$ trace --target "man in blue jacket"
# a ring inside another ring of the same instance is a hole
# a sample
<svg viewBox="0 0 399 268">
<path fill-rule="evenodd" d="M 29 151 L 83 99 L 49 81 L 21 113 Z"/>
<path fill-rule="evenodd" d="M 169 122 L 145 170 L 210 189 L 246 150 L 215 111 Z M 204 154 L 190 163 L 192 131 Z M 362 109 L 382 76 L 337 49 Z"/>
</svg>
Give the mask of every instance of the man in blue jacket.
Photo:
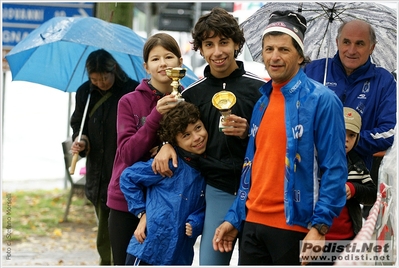
<svg viewBox="0 0 399 268">
<path fill-rule="evenodd" d="M 324 246 L 325 236 L 334 218 L 339 215 L 346 201 L 345 184 L 347 177 L 347 166 L 345 152 L 345 128 L 341 102 L 333 92 L 320 83 L 308 78 L 301 68 L 306 61 L 303 51 L 303 40 L 306 29 L 306 19 L 299 14 L 289 11 L 276 11 L 271 14 L 268 25 L 262 36 L 262 53 L 263 61 L 272 80 L 260 88 L 262 95 L 254 107 L 250 124 L 250 135 L 242 172 L 240 188 L 233 204 L 225 217 L 225 221 L 216 229 L 213 241 L 214 249 L 223 252 L 232 250 L 232 243 L 238 232 L 242 231 L 239 255 L 239 265 L 292 265 L 307 264 L 310 251 L 301 252 L 300 241 L 310 241 L 313 245 Z"/>
<path fill-rule="evenodd" d="M 341 100 L 344 106 L 355 109 L 361 116 L 363 122 L 360 134 L 360 139 L 358 145 L 355 149 L 365 162 L 368 169 L 372 168 L 373 154 L 386 150 L 392 145 L 394 137 L 394 130 L 396 123 L 396 82 L 393 75 L 387 70 L 372 63 L 370 55 L 371 55 L 377 42 L 375 32 L 371 25 L 365 21 L 355 20 L 344 23 L 340 26 L 336 40 L 338 50 L 333 58 L 328 59 L 327 74 L 325 82 L 326 86 L 333 90 Z M 304 70 L 307 76 L 323 83 L 324 78 L 326 58 L 313 61 L 305 66 Z"/>
<path fill-rule="evenodd" d="M 338 51 L 332 59 L 328 59 L 327 74 L 325 78 L 325 68 L 326 59 L 322 59 L 316 60 L 306 65 L 304 69 L 307 76 L 323 83 L 325 79 L 325 85 L 334 91 L 342 101 L 343 105 L 354 109 L 361 115 L 363 123 L 361 129 L 359 142 L 355 150 L 364 161 L 376 185 L 378 185 L 378 169 L 384 153 L 392 144 L 394 137 L 394 130 L 396 123 L 396 81 L 394 76 L 387 70 L 372 63 L 370 55 L 372 54 L 377 42 L 375 32 L 373 28 L 369 23 L 359 20 L 353 20 L 344 23 L 340 26 L 336 40 Z M 363 217 L 367 218 L 371 206 L 365 206 L 363 209 Z M 377 152 L 383 152 L 374 157 Z"/>
</svg>

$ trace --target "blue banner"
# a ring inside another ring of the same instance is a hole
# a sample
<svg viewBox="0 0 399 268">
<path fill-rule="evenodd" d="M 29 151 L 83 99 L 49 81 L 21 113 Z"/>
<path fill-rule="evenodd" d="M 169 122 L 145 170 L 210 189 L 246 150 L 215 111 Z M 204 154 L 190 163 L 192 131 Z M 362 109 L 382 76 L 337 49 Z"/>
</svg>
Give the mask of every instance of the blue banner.
<svg viewBox="0 0 399 268">
<path fill-rule="evenodd" d="M 32 31 L 51 18 L 60 16 L 65 17 L 84 17 L 93 16 L 94 3 L 64 3 L 60 2 L 48 3 L 24 3 L 20 4 L 13 2 L 15 3 L 2 3 L 2 24 L 3 28 L 2 35 L 2 40 L 3 48 L 11 49 L 14 46 Z"/>
</svg>

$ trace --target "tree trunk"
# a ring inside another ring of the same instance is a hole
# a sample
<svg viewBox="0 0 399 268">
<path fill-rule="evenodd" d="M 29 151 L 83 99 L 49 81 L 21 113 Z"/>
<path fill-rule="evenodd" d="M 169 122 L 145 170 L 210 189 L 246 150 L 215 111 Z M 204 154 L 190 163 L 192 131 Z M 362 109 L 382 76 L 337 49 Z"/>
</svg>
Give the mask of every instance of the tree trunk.
<svg viewBox="0 0 399 268">
<path fill-rule="evenodd" d="M 111 3 L 107 3 L 97 2 L 96 7 L 95 16 L 106 21 L 126 26 L 132 29 L 133 25 L 133 15 L 134 3 L 120 2 Z"/>
</svg>

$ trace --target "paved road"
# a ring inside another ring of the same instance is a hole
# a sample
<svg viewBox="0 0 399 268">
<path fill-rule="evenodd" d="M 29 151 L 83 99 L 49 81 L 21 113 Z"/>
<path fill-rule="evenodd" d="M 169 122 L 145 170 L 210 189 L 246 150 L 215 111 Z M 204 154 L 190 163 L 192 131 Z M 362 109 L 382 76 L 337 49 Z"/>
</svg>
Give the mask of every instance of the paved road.
<svg viewBox="0 0 399 268">
<path fill-rule="evenodd" d="M 74 231 L 63 231 L 62 236 L 52 237 L 41 237 L 31 238 L 25 242 L 13 242 L 9 248 L 11 249 L 11 256 L 7 261 L 6 257 L 7 245 L 3 244 L 2 249 L 2 267 L 29 266 L 98 266 L 98 255 L 95 246 L 95 228 L 92 230 L 79 229 Z M 195 246 L 195 256 L 192 266 L 199 266 L 198 256 L 199 242 L 199 238 Z M 237 266 L 237 250 L 235 250 L 231 261 L 231 266 Z"/>
<path fill-rule="evenodd" d="M 61 228 L 59 233 L 46 237 L 29 237 L 25 242 L 15 242 L 11 241 L 11 246 L 4 241 L 2 247 L 2 267 L 13 266 L 58 266 L 62 265 L 69 266 L 96 266 L 98 263 L 98 255 L 96 251 L 95 241 L 96 233 L 96 227 L 78 226 L 74 229 L 68 228 Z M 8 259 L 6 253 L 7 251 L 11 253 Z"/>
</svg>

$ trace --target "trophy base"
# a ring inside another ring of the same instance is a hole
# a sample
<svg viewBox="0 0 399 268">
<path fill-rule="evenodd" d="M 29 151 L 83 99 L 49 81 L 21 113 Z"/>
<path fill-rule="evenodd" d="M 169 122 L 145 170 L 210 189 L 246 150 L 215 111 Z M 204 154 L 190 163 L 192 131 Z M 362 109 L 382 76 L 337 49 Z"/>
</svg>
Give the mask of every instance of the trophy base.
<svg viewBox="0 0 399 268">
<path fill-rule="evenodd" d="M 166 105 L 170 103 L 171 104 L 177 104 L 183 101 L 185 101 L 185 99 L 179 96 L 174 96 L 174 97 L 173 101 L 169 102 L 166 103 Z"/>
<path fill-rule="evenodd" d="M 179 103 L 183 101 L 185 101 L 185 99 L 181 97 L 176 97 L 177 104 L 178 103 Z"/>
<path fill-rule="evenodd" d="M 223 129 L 228 128 L 233 128 L 233 126 L 224 126 L 223 124 L 225 117 L 228 117 L 226 116 L 222 116 L 224 115 L 220 116 L 219 125 L 219 130 L 221 133 Z"/>
<path fill-rule="evenodd" d="M 173 90 L 171 94 L 174 95 L 174 98 L 176 101 L 178 103 L 182 101 L 186 101 L 185 100 L 182 96 L 181 93 L 177 92 L 178 91 Z"/>
</svg>

